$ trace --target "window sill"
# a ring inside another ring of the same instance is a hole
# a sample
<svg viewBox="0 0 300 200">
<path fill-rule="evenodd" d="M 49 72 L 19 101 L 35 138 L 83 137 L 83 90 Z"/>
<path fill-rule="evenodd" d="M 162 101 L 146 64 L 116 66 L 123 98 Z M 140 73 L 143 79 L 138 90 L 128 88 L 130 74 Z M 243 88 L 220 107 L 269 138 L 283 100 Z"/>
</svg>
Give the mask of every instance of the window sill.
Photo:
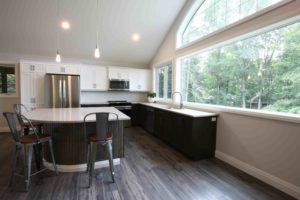
<svg viewBox="0 0 300 200">
<path fill-rule="evenodd" d="M 262 118 L 272 120 L 282 121 L 286 122 L 295 123 L 299 123 L 300 125 L 300 115 L 294 114 L 283 113 L 275 112 L 271 112 L 258 110 L 254 110 L 239 108 L 223 106 L 216 105 L 202 104 L 198 103 L 184 102 L 184 107 L 192 109 L 201 109 L 206 111 L 215 112 L 219 114 L 223 112 L 224 113 L 229 113 L 247 116 L 254 117 Z"/>
<path fill-rule="evenodd" d="M 171 99 L 157 98 L 156 101 L 158 103 L 162 103 L 165 104 L 163 103 L 167 104 L 171 104 L 172 103 L 172 99 Z"/>
<path fill-rule="evenodd" d="M 4 93 L 6 94 L 0 94 L 0 99 L 3 98 L 18 98 L 19 97 L 18 94 L 14 93 L 10 94 L 8 93 Z"/>
</svg>

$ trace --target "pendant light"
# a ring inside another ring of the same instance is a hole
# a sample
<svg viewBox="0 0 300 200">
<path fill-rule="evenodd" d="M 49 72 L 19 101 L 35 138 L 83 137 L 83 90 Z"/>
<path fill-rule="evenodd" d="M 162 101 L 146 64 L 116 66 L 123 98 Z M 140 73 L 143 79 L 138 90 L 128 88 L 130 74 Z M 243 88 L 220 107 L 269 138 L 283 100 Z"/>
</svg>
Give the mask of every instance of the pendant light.
<svg viewBox="0 0 300 200">
<path fill-rule="evenodd" d="M 61 56 L 58 49 L 59 49 L 59 38 L 60 40 L 59 36 L 59 32 L 60 30 L 58 24 L 57 26 L 57 50 L 56 57 L 55 59 L 57 63 L 60 63 L 61 61 Z M 59 12 L 59 0 L 57 0 L 57 23 L 59 24 L 60 13 Z"/>
<path fill-rule="evenodd" d="M 94 55 L 96 59 L 100 58 L 100 52 L 98 42 L 98 36 L 99 32 L 98 28 L 99 24 L 98 19 L 99 19 L 98 12 L 99 14 L 98 5 L 98 1 L 100 0 L 97 0 L 96 15 L 96 47 L 94 53 Z"/>
<path fill-rule="evenodd" d="M 61 62 L 61 57 L 59 53 L 59 51 L 57 51 L 56 58 L 56 62 L 59 63 Z"/>
</svg>

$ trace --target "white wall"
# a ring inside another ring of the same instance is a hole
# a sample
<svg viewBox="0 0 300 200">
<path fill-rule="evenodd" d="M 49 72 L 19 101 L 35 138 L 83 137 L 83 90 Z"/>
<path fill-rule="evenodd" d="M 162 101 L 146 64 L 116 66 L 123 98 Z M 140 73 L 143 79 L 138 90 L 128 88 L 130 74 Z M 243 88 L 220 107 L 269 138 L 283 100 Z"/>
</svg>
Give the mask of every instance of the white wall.
<svg viewBox="0 0 300 200">
<path fill-rule="evenodd" d="M 143 102 L 147 101 L 147 93 L 143 92 L 139 92 L 113 91 L 108 91 L 104 92 L 81 92 L 81 103 L 97 103 L 106 102 L 110 100 L 126 100 L 132 102 Z"/>
<path fill-rule="evenodd" d="M 217 128 L 217 135 L 216 156 L 221 159 L 266 182 L 300 199 L 300 158 L 299 154 L 300 150 L 300 123 L 290 122 L 274 120 L 258 117 L 218 111 L 220 115 Z M 196 42 L 190 46 L 177 50 L 175 49 L 176 45 L 176 32 L 181 22 L 189 9 L 196 0 L 188 0 L 169 32 L 161 46 L 158 50 L 152 61 L 152 65 L 163 62 L 167 60 L 175 60 L 179 56 L 187 54 L 196 49 L 201 49 L 217 43 L 221 41 L 220 34 L 209 37 L 205 40 Z M 300 1 L 294 1 L 271 12 L 266 13 L 261 17 L 252 20 L 222 32 L 222 37 L 223 41 L 225 32 L 225 39 L 229 39 L 248 32 L 287 18 L 293 16 L 300 15 Z M 208 107 L 203 107 L 202 110 L 211 111 L 217 111 Z M 172 65 L 176 67 L 175 61 Z M 200 105 L 197 109 L 201 109 Z"/>
</svg>

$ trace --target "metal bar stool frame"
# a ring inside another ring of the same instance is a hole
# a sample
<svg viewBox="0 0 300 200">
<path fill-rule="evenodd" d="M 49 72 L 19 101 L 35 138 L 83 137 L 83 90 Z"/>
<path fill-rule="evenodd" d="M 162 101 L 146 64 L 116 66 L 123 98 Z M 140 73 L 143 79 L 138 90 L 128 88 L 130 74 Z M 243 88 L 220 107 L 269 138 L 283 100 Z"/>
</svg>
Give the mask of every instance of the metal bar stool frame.
<svg viewBox="0 0 300 200">
<path fill-rule="evenodd" d="M 98 145 L 106 146 L 107 150 L 110 170 L 111 174 L 112 181 L 114 184 L 115 180 L 114 174 L 115 175 L 114 169 L 113 158 L 112 147 L 112 143 L 113 133 L 109 131 L 109 116 L 111 115 L 115 116 L 115 121 L 117 125 L 117 134 L 119 131 L 119 127 L 118 123 L 119 119 L 118 115 L 116 113 L 106 112 L 97 112 L 93 113 L 90 113 L 84 116 L 84 130 L 87 140 L 87 171 L 89 174 L 89 182 L 88 186 L 89 188 L 92 184 L 92 179 L 94 171 L 97 148 Z M 95 140 L 91 140 L 87 132 L 86 124 L 88 123 L 87 118 L 93 115 L 97 116 L 96 117 L 96 138 Z M 111 136 L 112 137 L 107 137 L 110 132 Z"/>
<path fill-rule="evenodd" d="M 27 119 L 25 116 L 16 114 L 11 112 L 4 112 L 3 114 L 7 121 L 12 134 L 15 141 L 15 148 L 14 153 L 12 159 L 12 172 L 10 182 L 10 186 L 14 186 L 14 181 L 15 175 L 21 176 L 25 176 L 25 188 L 27 192 L 29 189 L 30 181 L 30 177 L 39 173 L 47 169 L 45 168 L 40 170 L 32 174 L 31 173 L 31 164 L 32 160 L 33 146 L 42 144 L 47 142 L 49 143 L 49 147 L 51 154 L 53 166 L 57 176 L 58 174 L 53 151 L 52 140 L 51 136 L 49 137 L 44 136 L 37 133 L 36 128 L 32 124 L 31 120 Z M 15 118 L 21 119 L 24 123 L 29 124 L 32 134 L 24 136 L 22 130 L 18 131 L 17 128 L 17 124 Z M 19 155 L 21 151 L 23 151 L 24 157 L 24 175 L 18 174 L 16 172 L 16 166 Z M 32 139 L 32 135 L 34 135 L 32 142 L 23 142 L 22 139 L 28 138 Z"/>
<path fill-rule="evenodd" d="M 29 109 L 23 104 L 14 104 L 14 109 L 18 116 L 18 119 L 19 123 L 24 127 L 24 133 L 25 135 L 29 134 L 30 130 L 31 129 L 29 124 L 24 123 L 22 119 L 19 116 L 22 115 L 22 110 L 26 111 L 24 112 L 29 112 Z M 41 153 L 42 149 L 41 145 L 35 145 L 34 148 L 34 152 L 36 160 L 35 159 L 37 169 L 40 170 L 41 168 L 42 157 Z M 42 128 L 43 124 L 41 123 L 32 123 L 32 125 L 36 128 L 38 128 L 38 131 L 41 135 L 42 133 Z"/>
</svg>

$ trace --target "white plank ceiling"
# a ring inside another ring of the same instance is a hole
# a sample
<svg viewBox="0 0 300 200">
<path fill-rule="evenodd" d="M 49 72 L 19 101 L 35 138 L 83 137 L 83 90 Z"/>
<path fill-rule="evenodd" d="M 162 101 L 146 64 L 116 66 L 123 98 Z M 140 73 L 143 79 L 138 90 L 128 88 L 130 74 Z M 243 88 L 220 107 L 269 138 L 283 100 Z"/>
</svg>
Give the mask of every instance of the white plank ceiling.
<svg viewBox="0 0 300 200">
<path fill-rule="evenodd" d="M 94 60 L 93 53 L 96 42 L 96 0 L 60 0 L 60 20 L 68 20 L 71 25 L 71 29 L 67 31 L 61 29 L 57 17 L 57 0 L 0 0 L 0 53 L 5 54 L 14 54 L 50 57 L 54 57 L 57 49 L 57 30 L 59 27 L 60 37 L 60 43 L 59 48 L 63 57 L 90 60 Z M 101 56 L 101 61 L 123 63 L 127 66 L 131 64 L 144 66 L 148 65 L 184 4 L 187 0 L 99 0 L 99 36 Z M 132 42 L 131 37 L 135 32 L 140 34 L 141 38 L 140 42 Z"/>
</svg>

